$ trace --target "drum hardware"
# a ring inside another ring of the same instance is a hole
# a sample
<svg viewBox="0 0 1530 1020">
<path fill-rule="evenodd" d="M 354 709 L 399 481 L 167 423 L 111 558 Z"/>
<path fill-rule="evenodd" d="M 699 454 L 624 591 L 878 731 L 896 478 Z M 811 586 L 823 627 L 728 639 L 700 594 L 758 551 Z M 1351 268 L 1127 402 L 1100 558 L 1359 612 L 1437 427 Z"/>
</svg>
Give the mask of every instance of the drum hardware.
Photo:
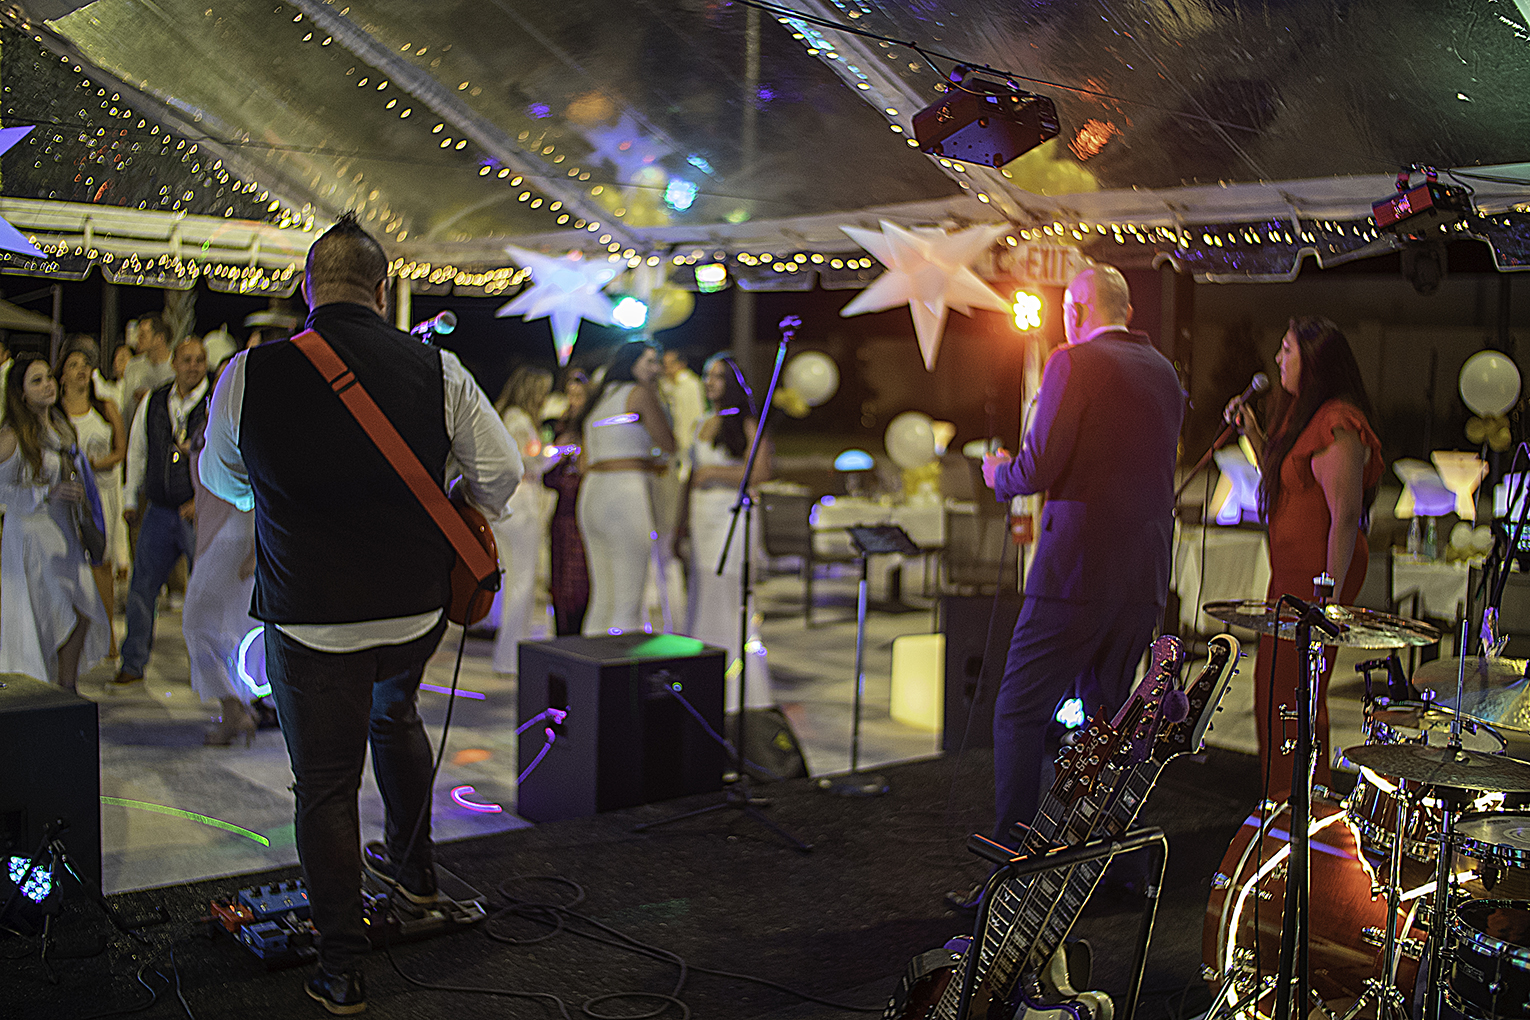
<svg viewBox="0 0 1530 1020">
<path fill-rule="evenodd" d="M 1530 734 L 1530 681 L 1526 681 L 1526 669 L 1530 660 L 1501 657 L 1466 656 L 1457 658 L 1441 658 L 1421 665 L 1412 680 L 1425 703 L 1448 708 L 1475 722 L 1500 729 Z"/>
<path fill-rule="evenodd" d="M 1393 841 L 1387 887 L 1387 922 L 1382 940 L 1383 954 L 1381 976 L 1368 978 L 1358 999 L 1343 1016 L 1342 1020 L 1353 1020 L 1374 1002 L 1377 1020 L 1408 1020 L 1404 996 L 1394 983 L 1400 949 L 1396 918 L 1401 901 L 1403 856 L 1411 801 L 1417 796 L 1416 792 L 1400 791 L 1395 798 L 1397 805 L 1398 835 Z"/>
</svg>

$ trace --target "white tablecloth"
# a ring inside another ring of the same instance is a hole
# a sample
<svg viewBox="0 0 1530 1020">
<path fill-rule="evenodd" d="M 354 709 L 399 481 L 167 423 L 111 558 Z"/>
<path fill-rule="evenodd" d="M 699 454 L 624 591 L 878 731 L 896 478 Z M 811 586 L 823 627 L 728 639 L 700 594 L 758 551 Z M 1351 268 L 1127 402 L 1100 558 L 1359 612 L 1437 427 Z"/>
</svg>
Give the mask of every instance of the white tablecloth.
<svg viewBox="0 0 1530 1020">
<path fill-rule="evenodd" d="M 1453 620 L 1464 613 L 1467 597 L 1469 572 L 1466 563 L 1454 563 L 1422 558 L 1393 551 L 1392 597 L 1394 601 L 1408 597 L 1416 590 L 1420 595 L 1419 613 L 1440 619 Z"/>
<path fill-rule="evenodd" d="M 854 525 L 895 524 L 903 527 L 913 541 L 923 549 L 937 549 L 945 544 L 944 505 L 935 501 L 886 503 L 861 497 L 834 497 L 830 502 L 821 501 L 814 509 L 811 520 L 814 531 L 814 548 L 819 555 L 842 556 L 851 554 L 848 534 L 844 529 Z"/>
<path fill-rule="evenodd" d="M 1180 624 L 1199 633 L 1216 633 L 1226 628 L 1224 624 L 1198 611 L 1200 606 L 1212 601 L 1262 599 L 1266 597 L 1270 574 L 1266 535 L 1263 531 L 1245 530 L 1213 525 L 1176 524 L 1173 552 L 1173 584 L 1180 601 Z"/>
</svg>

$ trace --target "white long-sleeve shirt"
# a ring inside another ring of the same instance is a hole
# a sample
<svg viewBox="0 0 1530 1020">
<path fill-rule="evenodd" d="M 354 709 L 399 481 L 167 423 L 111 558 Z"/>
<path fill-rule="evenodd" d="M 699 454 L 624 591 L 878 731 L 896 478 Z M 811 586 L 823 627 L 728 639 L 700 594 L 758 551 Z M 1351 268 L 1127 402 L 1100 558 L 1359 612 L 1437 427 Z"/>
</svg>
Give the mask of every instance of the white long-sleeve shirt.
<svg viewBox="0 0 1530 1020">
<path fill-rule="evenodd" d="M 523 472 L 521 457 L 490 402 L 454 354 L 441 350 L 445 423 L 451 443 L 451 460 L 462 477 L 469 501 L 492 521 L 501 518 Z M 214 391 L 200 464 L 200 480 L 209 491 L 243 511 L 255 508 L 254 491 L 238 445 L 244 392 L 246 352 L 241 352 L 226 366 Z M 439 623 L 440 609 L 412 616 L 341 624 L 279 624 L 278 630 L 304 645 L 324 652 L 353 652 L 380 645 L 405 643 L 423 636 Z"/>
</svg>

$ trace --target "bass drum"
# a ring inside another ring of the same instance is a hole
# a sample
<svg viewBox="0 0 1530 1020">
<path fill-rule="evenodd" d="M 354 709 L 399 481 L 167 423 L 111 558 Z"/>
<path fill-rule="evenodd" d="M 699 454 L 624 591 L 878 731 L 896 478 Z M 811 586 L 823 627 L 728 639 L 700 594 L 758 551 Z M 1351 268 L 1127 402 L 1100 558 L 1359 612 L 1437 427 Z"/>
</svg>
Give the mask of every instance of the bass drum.
<svg viewBox="0 0 1530 1020">
<path fill-rule="evenodd" d="M 1261 823 L 1259 815 L 1248 816 L 1214 876 L 1203 931 L 1203 976 L 1211 985 L 1215 1003 L 1229 1006 L 1257 996 L 1259 1015 L 1271 1016 L 1274 1004 L 1273 982 L 1278 968 L 1290 835 L 1291 810 L 1284 804 Z M 1311 886 L 1309 928 L 1309 953 L 1312 987 L 1325 1003 L 1348 1003 L 1359 996 L 1367 979 L 1379 976 L 1387 915 L 1386 899 L 1372 896 L 1372 878 L 1345 810 L 1336 802 L 1314 798 L 1310 838 Z M 1415 984 L 1422 933 L 1413 928 L 1411 910 L 1419 904 L 1416 899 L 1399 907 L 1398 930 L 1407 934 L 1392 983 L 1411 992 Z"/>
</svg>

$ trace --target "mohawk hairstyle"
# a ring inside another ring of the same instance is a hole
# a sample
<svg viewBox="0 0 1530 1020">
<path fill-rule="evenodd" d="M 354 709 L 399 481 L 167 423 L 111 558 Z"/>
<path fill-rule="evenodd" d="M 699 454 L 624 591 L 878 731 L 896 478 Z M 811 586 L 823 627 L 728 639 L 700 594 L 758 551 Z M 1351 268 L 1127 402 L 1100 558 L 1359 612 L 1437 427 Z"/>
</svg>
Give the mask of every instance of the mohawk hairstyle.
<svg viewBox="0 0 1530 1020">
<path fill-rule="evenodd" d="M 372 290 L 387 276 L 388 258 L 378 241 L 363 229 L 353 212 L 348 211 L 310 247 L 304 269 L 312 289 L 334 288 Z"/>
</svg>

